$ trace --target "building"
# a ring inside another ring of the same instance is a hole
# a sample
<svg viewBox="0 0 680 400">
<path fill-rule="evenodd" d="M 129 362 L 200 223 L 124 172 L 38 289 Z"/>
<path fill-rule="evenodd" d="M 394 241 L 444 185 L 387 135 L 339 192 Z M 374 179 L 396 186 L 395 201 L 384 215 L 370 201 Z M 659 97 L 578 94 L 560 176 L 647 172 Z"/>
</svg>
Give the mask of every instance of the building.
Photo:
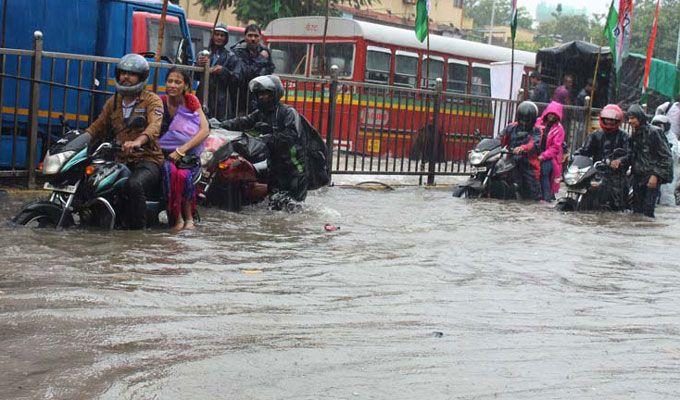
<svg viewBox="0 0 680 400">
<path fill-rule="evenodd" d="M 496 25 L 491 29 L 487 24 L 483 29 L 482 35 L 485 43 L 488 43 L 489 34 L 493 35 L 491 44 L 503 46 L 511 46 L 511 29 L 509 25 Z M 515 43 L 533 43 L 535 35 L 533 31 L 523 28 L 517 27 L 516 34 Z"/>
<path fill-rule="evenodd" d="M 417 0 L 376 0 L 373 5 L 363 9 L 357 9 L 344 5 L 338 5 L 337 9 L 342 13 L 344 17 L 400 27 L 411 27 L 415 26 L 416 6 Z M 460 36 L 462 32 L 472 29 L 472 20 L 463 16 L 463 0 L 431 0 L 430 20 L 431 22 L 430 29 L 432 33 L 448 36 Z M 176 3 L 185 9 L 188 19 L 214 22 L 216 11 L 212 11 L 208 13 L 202 13 L 200 6 L 195 4 L 196 0 L 177 0 Z M 240 26 L 244 24 L 237 20 L 232 7 L 221 11 L 219 21 L 227 24 Z"/>
</svg>

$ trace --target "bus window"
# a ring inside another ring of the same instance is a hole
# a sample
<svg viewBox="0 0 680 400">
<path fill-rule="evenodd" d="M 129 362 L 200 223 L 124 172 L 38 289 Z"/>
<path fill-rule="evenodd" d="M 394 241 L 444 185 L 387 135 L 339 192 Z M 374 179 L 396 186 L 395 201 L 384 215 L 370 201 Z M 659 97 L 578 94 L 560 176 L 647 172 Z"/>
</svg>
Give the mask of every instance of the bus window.
<svg viewBox="0 0 680 400">
<path fill-rule="evenodd" d="M 351 77 L 353 72 L 354 50 L 354 43 L 326 43 L 325 48 L 325 57 L 326 75 L 330 75 L 330 67 L 333 65 L 337 65 L 339 69 L 339 77 Z M 321 51 L 321 44 L 314 44 L 313 48 L 312 75 L 320 75 L 319 55 Z"/>
<path fill-rule="evenodd" d="M 443 78 L 444 72 L 444 62 L 443 58 L 434 56 L 424 56 L 422 63 L 422 67 L 421 88 L 435 88 L 437 78 Z"/>
<path fill-rule="evenodd" d="M 227 46 L 230 48 L 244 39 L 244 33 L 240 31 L 230 30 L 229 31 L 229 37 Z"/>
<path fill-rule="evenodd" d="M 166 57 L 173 62 L 174 62 L 177 55 L 180 42 L 183 37 L 181 30 L 177 21 L 166 20 L 164 31 L 164 38 L 161 53 L 161 57 Z M 156 52 L 158 44 L 158 40 L 159 20 L 149 18 L 147 21 L 147 36 L 148 44 L 147 49 L 151 52 Z"/>
<path fill-rule="evenodd" d="M 387 84 L 389 83 L 389 74 L 390 70 L 391 50 L 372 46 L 367 46 L 367 54 L 366 65 L 365 80 L 369 82 Z"/>
<path fill-rule="evenodd" d="M 472 79 L 471 94 L 475 95 L 484 96 L 491 96 L 490 83 L 490 70 L 488 66 L 477 65 L 473 65 L 472 75 Z"/>
<path fill-rule="evenodd" d="M 209 27 L 199 26 L 191 26 L 191 24 L 189 28 L 193 45 L 196 53 L 209 49 L 209 47 L 211 36 L 211 30 Z"/>
<path fill-rule="evenodd" d="M 468 63 L 463 61 L 449 59 L 448 63 L 447 80 L 447 86 L 446 90 L 450 92 L 466 94 L 467 90 L 468 68 Z"/>
<path fill-rule="evenodd" d="M 400 51 L 396 51 L 396 59 L 394 79 L 394 84 L 400 86 L 415 87 L 417 77 L 418 59 L 418 55 L 415 53 L 411 53 Z"/>
<path fill-rule="evenodd" d="M 305 75 L 306 71 L 307 50 L 307 44 L 303 43 L 270 42 L 270 48 L 272 51 L 272 62 L 274 63 L 276 73 L 280 74 L 297 75 Z"/>
</svg>

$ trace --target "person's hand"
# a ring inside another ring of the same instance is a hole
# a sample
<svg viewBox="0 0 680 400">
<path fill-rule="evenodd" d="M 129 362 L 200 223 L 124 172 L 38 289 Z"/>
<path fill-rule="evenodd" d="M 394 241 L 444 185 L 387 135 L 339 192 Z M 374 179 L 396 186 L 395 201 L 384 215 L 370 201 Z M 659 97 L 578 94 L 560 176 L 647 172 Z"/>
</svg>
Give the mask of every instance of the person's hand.
<svg viewBox="0 0 680 400">
<path fill-rule="evenodd" d="M 621 161 L 617 159 L 616 159 L 612 161 L 611 160 L 610 167 L 615 170 L 619 168 L 621 164 Z"/>
<path fill-rule="evenodd" d="M 657 187 L 658 183 L 658 179 L 655 175 L 651 175 L 649 179 L 647 185 L 647 187 L 651 189 L 655 189 Z"/>
<path fill-rule="evenodd" d="M 522 149 L 521 147 L 517 147 L 512 150 L 512 152 L 517 155 L 518 155 L 522 153 Z"/>
<path fill-rule="evenodd" d="M 543 159 L 542 155 L 539 155 L 538 158 L 539 161 L 543 161 Z"/>
<path fill-rule="evenodd" d="M 129 154 L 133 152 L 135 150 L 141 148 L 143 144 L 141 141 L 141 137 L 139 138 L 131 141 L 127 141 L 123 143 L 122 147 L 125 154 Z"/>
<path fill-rule="evenodd" d="M 197 60 L 197 65 L 201 67 L 203 67 L 208 63 L 209 59 L 207 56 L 199 56 Z"/>
<path fill-rule="evenodd" d="M 212 74 L 216 74 L 220 73 L 223 68 L 221 65 L 217 65 L 211 68 L 211 72 Z"/>
<path fill-rule="evenodd" d="M 182 150 L 179 148 L 178 148 L 170 154 L 169 157 L 174 163 L 178 162 L 182 157 L 182 155 L 178 152 Z"/>
<path fill-rule="evenodd" d="M 265 50 L 262 50 L 260 53 L 261 56 L 265 58 L 269 58 L 269 52 Z"/>
</svg>

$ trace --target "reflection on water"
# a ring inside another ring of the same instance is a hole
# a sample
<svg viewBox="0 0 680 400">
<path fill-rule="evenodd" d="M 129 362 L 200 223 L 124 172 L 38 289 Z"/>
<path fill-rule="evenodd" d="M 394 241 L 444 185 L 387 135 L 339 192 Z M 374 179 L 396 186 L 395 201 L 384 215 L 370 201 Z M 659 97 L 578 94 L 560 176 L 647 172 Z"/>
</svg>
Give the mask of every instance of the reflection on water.
<svg viewBox="0 0 680 400">
<path fill-rule="evenodd" d="M 94 398 L 165 399 L 298 399 L 302 398 L 429 399 L 449 398 L 594 399 L 633 398 L 676 399 L 680 390 L 680 318 L 678 308 L 680 297 L 680 210 L 661 208 L 655 221 L 626 214 L 559 214 L 546 205 L 452 199 L 447 191 L 416 189 L 376 192 L 333 188 L 312 193 L 303 214 L 271 213 L 257 206 L 239 214 L 204 209 L 199 230 L 174 236 L 161 229 L 143 232 L 43 231 L 17 228 L 3 222 L 0 232 L 0 399 L 51 399 Z M 5 222 L 26 200 L 15 195 L 0 197 L 0 217 Z M 325 232 L 324 223 L 341 226 L 337 232 Z"/>
</svg>

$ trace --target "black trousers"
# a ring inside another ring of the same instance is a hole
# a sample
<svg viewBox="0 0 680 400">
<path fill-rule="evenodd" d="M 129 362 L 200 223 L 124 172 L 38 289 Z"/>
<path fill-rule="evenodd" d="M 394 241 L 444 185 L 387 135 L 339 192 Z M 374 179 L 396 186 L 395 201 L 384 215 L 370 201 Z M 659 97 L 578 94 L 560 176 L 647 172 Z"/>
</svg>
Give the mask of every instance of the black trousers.
<svg viewBox="0 0 680 400">
<path fill-rule="evenodd" d="M 660 195 L 660 190 L 658 185 L 654 190 L 647 187 L 648 178 L 634 181 L 633 190 L 633 209 L 634 213 L 641 213 L 646 216 L 653 218 L 655 217 L 654 213 L 655 207 Z"/>
<path fill-rule="evenodd" d="M 128 228 L 133 229 L 142 229 L 146 227 L 146 203 L 147 199 L 157 197 L 160 189 L 161 173 L 161 169 L 156 163 L 149 161 L 143 161 L 128 166 L 132 172 L 123 189 L 122 196 L 122 204 L 121 208 L 123 225 Z"/>
</svg>

